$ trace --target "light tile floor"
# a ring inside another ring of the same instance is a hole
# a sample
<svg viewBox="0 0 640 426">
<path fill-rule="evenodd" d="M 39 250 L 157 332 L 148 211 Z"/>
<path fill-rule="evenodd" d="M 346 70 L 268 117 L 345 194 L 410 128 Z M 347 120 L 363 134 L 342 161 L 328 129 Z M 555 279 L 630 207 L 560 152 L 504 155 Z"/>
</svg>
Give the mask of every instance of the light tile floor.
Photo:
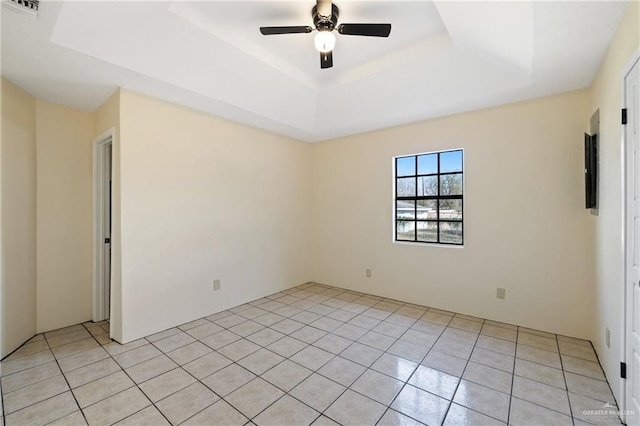
<svg viewBox="0 0 640 426">
<path fill-rule="evenodd" d="M 63 424 L 176 425 L 336 425 L 460 425 L 574 425 L 619 423 L 616 416 L 589 414 L 615 402 L 590 342 L 316 284 L 307 284 L 123 345 L 108 340 L 107 323 L 87 323 L 38 335 L 2 362 L 2 424 L 13 425 Z"/>
</svg>

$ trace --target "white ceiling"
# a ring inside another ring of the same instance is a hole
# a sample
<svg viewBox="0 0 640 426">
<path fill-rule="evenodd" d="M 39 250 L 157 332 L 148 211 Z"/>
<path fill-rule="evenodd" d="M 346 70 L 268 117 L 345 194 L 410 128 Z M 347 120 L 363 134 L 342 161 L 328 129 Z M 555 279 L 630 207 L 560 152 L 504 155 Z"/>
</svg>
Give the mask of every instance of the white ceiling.
<svg viewBox="0 0 640 426">
<path fill-rule="evenodd" d="M 337 36 L 333 68 L 320 70 L 320 58 L 313 46 L 313 34 L 261 36 L 259 26 L 312 25 L 310 11 L 315 1 L 88 1 L 42 2 L 37 20 L 2 8 L 2 75 L 40 99 L 93 111 L 119 86 L 305 141 L 317 141 L 586 87 L 590 84 L 626 8 L 628 2 L 472 1 L 334 1 L 340 9 L 340 22 L 390 22 L 393 28 L 388 38 Z"/>
</svg>

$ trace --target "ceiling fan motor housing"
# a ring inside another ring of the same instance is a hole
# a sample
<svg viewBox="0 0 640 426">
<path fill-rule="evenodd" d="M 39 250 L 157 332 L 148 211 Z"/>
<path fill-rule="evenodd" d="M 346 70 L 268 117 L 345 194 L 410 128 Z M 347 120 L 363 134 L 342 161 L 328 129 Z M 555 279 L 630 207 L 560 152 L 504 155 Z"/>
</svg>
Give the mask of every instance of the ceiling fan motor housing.
<svg viewBox="0 0 640 426">
<path fill-rule="evenodd" d="M 319 31 L 332 31 L 336 27 L 338 19 L 339 13 L 338 7 L 334 4 L 332 4 L 332 12 L 330 17 L 320 15 L 318 12 L 318 8 L 317 5 L 312 8 L 312 16 L 315 28 Z"/>
</svg>

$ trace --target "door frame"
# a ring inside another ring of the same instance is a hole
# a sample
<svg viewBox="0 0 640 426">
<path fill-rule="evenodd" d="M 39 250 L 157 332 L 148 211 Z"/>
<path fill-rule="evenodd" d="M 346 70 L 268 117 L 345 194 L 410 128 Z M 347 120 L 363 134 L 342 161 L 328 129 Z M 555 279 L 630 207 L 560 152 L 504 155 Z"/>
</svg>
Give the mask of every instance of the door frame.
<svg viewBox="0 0 640 426">
<path fill-rule="evenodd" d="M 628 244 L 633 237 L 628 233 L 632 231 L 627 226 L 628 211 L 627 194 L 628 185 L 631 184 L 633 179 L 632 172 L 627 166 L 628 156 L 628 148 L 627 130 L 625 126 L 621 125 L 621 155 L 622 171 L 621 175 L 622 193 L 622 221 L 623 227 L 622 238 L 623 260 L 622 265 L 623 279 L 622 322 L 621 326 L 622 332 L 622 340 L 621 344 L 622 350 L 622 361 L 628 365 L 627 353 L 628 347 L 630 330 L 628 329 L 629 317 L 628 305 L 632 296 L 628 283 L 629 268 L 628 261 L 629 249 Z M 640 48 L 635 50 L 632 56 L 623 69 L 621 75 L 622 108 L 628 107 L 626 96 L 626 77 L 630 72 L 636 63 L 640 61 Z M 621 397 L 619 403 L 620 417 L 626 424 L 627 396 L 628 379 L 619 379 L 621 391 Z"/>
<path fill-rule="evenodd" d="M 108 150 L 112 149 L 116 130 L 112 127 L 100 135 L 93 139 L 93 281 L 93 304 L 92 321 L 101 321 L 109 317 L 105 304 L 111 299 L 111 286 L 109 286 L 109 294 L 107 294 L 107 284 L 104 279 L 105 271 L 104 261 L 106 252 L 104 240 L 104 224 L 106 219 L 105 210 L 105 200 L 108 195 L 108 187 L 105 183 L 113 173 L 113 161 L 111 161 L 111 171 L 106 167 L 109 162 Z"/>
</svg>

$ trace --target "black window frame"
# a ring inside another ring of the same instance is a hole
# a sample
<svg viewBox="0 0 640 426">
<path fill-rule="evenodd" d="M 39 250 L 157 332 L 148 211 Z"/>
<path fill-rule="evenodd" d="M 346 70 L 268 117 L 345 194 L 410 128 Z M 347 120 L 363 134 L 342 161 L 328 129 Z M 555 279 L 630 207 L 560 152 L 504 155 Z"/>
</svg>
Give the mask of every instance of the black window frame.
<svg viewBox="0 0 640 426">
<path fill-rule="evenodd" d="M 407 243 L 430 244 L 460 246 L 464 245 L 464 149 L 451 149 L 453 150 L 436 151 L 417 154 L 398 156 L 394 158 L 394 186 L 395 190 L 394 199 L 394 242 Z M 461 224 L 461 238 L 460 242 L 453 242 L 441 241 L 440 228 L 442 222 L 452 222 Z M 461 181 L 461 188 L 460 195 L 441 195 L 441 177 L 447 175 L 460 175 Z M 461 219 L 453 219 L 449 218 L 445 219 L 440 218 L 440 200 L 460 200 L 461 210 Z M 440 155 L 453 152 L 461 152 L 461 171 L 447 172 L 441 172 L 441 166 Z M 418 179 L 421 177 L 432 177 L 437 176 L 437 195 L 418 195 Z M 422 200 L 434 200 L 436 204 L 436 219 L 418 219 L 418 201 Z M 418 222 L 432 223 L 436 223 L 436 241 L 424 241 L 418 240 Z M 437 173 L 419 173 L 418 162 L 418 158 L 427 155 L 437 155 Z M 415 196 L 398 196 L 398 181 L 405 178 L 415 178 Z M 414 239 L 398 239 L 398 226 L 399 222 L 414 222 Z M 398 161 L 407 158 L 414 158 L 415 164 L 414 174 L 399 176 L 398 171 Z M 414 206 L 413 218 L 398 219 L 398 201 L 413 202 Z"/>
</svg>

